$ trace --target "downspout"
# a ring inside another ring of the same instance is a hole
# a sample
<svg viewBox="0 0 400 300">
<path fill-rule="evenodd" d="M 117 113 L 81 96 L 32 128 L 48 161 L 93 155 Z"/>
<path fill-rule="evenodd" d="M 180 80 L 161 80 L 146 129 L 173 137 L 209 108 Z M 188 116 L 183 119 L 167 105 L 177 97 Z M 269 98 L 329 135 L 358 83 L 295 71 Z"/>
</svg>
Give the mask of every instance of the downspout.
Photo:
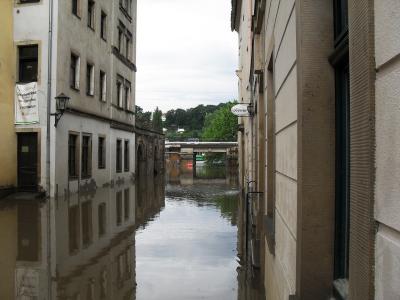
<svg viewBox="0 0 400 300">
<path fill-rule="evenodd" d="M 46 190 L 48 203 L 47 204 L 47 263 L 48 285 L 48 298 L 49 300 L 53 299 L 52 294 L 52 268 L 51 257 L 52 259 L 51 251 L 52 247 L 51 246 L 51 211 L 52 213 L 51 206 L 51 152 L 50 154 L 51 148 L 51 118 L 52 82 L 52 66 L 53 36 L 53 0 L 49 0 L 49 20 L 48 43 L 48 66 L 47 101 L 47 110 L 46 147 Z"/>
</svg>

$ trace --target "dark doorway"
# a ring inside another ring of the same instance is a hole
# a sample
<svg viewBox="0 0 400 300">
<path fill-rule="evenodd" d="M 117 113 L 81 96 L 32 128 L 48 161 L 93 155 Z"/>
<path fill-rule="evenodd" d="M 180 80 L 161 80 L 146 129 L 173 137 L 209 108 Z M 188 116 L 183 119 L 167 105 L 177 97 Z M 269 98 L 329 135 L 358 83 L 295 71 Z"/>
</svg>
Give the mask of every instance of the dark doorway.
<svg viewBox="0 0 400 300">
<path fill-rule="evenodd" d="M 38 144 L 37 133 L 19 133 L 18 136 L 18 186 L 19 190 L 24 191 L 37 191 L 38 165 Z"/>
</svg>

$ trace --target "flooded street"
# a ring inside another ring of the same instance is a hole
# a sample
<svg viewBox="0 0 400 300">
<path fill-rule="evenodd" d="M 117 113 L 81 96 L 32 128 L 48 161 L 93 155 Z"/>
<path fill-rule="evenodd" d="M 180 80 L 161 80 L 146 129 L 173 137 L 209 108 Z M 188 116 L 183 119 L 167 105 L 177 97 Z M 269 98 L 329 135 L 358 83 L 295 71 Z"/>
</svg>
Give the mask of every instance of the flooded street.
<svg viewBox="0 0 400 300">
<path fill-rule="evenodd" d="M 53 205 L 33 199 L 20 198 L 1 203 L 0 214 L 1 235 L 4 245 L 1 249 L 0 264 L 1 270 L 0 299 L 69 299 L 73 300 L 88 299 L 130 299 L 147 300 L 158 299 L 173 300 L 208 299 L 212 300 L 235 299 L 243 300 L 257 298 L 247 296 L 246 277 L 238 257 L 238 212 L 239 194 L 235 176 L 228 175 L 225 168 L 212 168 L 187 166 L 171 168 L 153 178 L 139 178 L 135 183 L 115 181 L 112 185 L 94 189 L 84 186 L 79 194 L 55 200 Z"/>
</svg>

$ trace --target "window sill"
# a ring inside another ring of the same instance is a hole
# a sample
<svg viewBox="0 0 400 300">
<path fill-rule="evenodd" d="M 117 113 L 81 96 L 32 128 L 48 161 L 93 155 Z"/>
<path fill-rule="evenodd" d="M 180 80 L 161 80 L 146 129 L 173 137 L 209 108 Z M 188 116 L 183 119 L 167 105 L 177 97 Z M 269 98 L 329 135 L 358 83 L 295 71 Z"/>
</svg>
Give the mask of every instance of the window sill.
<svg viewBox="0 0 400 300">
<path fill-rule="evenodd" d="M 101 37 L 101 41 L 102 40 L 107 43 L 107 38 L 103 37 Z"/>
<path fill-rule="evenodd" d="M 334 299 L 339 300 L 347 300 L 348 298 L 348 293 L 349 287 L 348 280 L 343 278 L 339 278 L 341 279 L 336 279 L 333 283 L 333 287 Z"/>
<path fill-rule="evenodd" d="M 119 6 L 120 10 L 130 23 L 132 23 L 132 18 L 131 16 L 125 8 L 121 5 Z"/>
<path fill-rule="evenodd" d="M 77 176 L 69 176 L 68 180 L 71 181 L 76 181 L 80 178 Z"/>
<path fill-rule="evenodd" d="M 95 29 L 92 27 L 88 25 L 87 27 L 93 32 L 95 32 Z"/>
<path fill-rule="evenodd" d="M 77 92 L 80 92 L 79 88 L 78 88 L 74 86 L 70 86 L 71 89 Z"/>
<path fill-rule="evenodd" d="M 90 179 L 92 176 L 90 175 L 82 175 L 81 179 L 84 180 Z"/>
<path fill-rule="evenodd" d="M 92 94 L 86 93 L 86 96 L 93 98 L 94 96 L 94 94 Z"/>
<path fill-rule="evenodd" d="M 79 19 L 80 22 L 81 19 L 82 18 L 78 15 L 74 13 L 71 14 L 78 19 Z"/>
<path fill-rule="evenodd" d="M 105 170 L 107 168 L 104 166 L 99 166 L 98 169 L 101 170 Z"/>
</svg>

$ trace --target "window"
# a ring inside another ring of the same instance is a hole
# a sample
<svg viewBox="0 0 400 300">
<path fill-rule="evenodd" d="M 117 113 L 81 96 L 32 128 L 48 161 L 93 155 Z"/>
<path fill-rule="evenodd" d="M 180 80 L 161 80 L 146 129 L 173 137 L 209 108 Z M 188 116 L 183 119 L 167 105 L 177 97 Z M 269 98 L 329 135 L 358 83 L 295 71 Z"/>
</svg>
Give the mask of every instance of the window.
<svg viewBox="0 0 400 300">
<path fill-rule="evenodd" d="M 69 207 L 68 212 L 68 230 L 69 246 L 69 250 L 70 254 L 71 254 L 79 250 L 80 230 L 80 224 L 79 207 L 77 205 Z"/>
<path fill-rule="evenodd" d="M 130 99 L 131 91 L 131 87 L 129 82 L 127 82 L 125 86 L 124 103 L 124 108 L 128 110 L 130 107 Z"/>
<path fill-rule="evenodd" d="M 91 135 L 86 134 L 82 136 L 82 147 L 81 156 L 82 154 L 81 163 L 81 172 L 82 178 L 87 178 L 91 176 Z"/>
<path fill-rule="evenodd" d="M 122 223 L 122 191 L 118 191 L 116 195 L 116 224 L 119 225 Z"/>
<path fill-rule="evenodd" d="M 80 0 L 72 0 L 72 13 L 77 16 L 79 17 L 79 10 Z"/>
<path fill-rule="evenodd" d="M 98 220 L 99 236 L 103 236 L 106 232 L 106 203 L 100 203 L 98 207 Z"/>
<path fill-rule="evenodd" d="M 20 5 L 21 4 L 30 3 L 36 3 L 41 1 L 39 0 L 19 0 Z"/>
<path fill-rule="evenodd" d="M 82 229 L 82 244 L 85 248 L 86 247 L 92 242 L 92 203 L 91 201 L 87 201 L 83 203 L 82 203 L 81 207 L 82 213 L 81 217 Z"/>
<path fill-rule="evenodd" d="M 88 63 L 87 65 L 86 72 L 86 94 L 89 96 L 94 96 L 94 67 L 93 65 Z"/>
<path fill-rule="evenodd" d="M 101 169 L 105 169 L 106 165 L 106 152 L 105 137 L 99 137 L 98 140 L 98 168 Z"/>
<path fill-rule="evenodd" d="M 78 139 L 78 135 L 76 134 L 69 134 L 68 145 L 68 170 L 69 178 L 77 178 L 78 176 L 78 147 L 77 143 Z"/>
<path fill-rule="evenodd" d="M 116 147 L 116 172 L 118 173 L 122 172 L 122 142 L 121 140 L 117 140 Z"/>
<path fill-rule="evenodd" d="M 350 228 L 350 85 L 348 47 L 348 13 L 347 0 L 334 0 L 334 7 L 335 49 L 330 59 L 335 71 L 335 97 L 336 145 L 335 158 L 336 162 L 335 179 L 335 233 L 334 256 L 334 294 L 337 299 L 344 299 L 347 292 L 347 283 L 349 276 L 349 250 Z"/>
<path fill-rule="evenodd" d="M 275 178 L 276 174 L 275 167 L 275 103 L 274 78 L 273 52 L 272 52 L 267 70 L 267 95 L 266 120 L 266 149 L 267 153 L 266 158 L 266 177 L 267 181 L 265 186 L 267 191 L 266 196 L 266 237 L 269 250 L 273 255 L 275 252 Z"/>
<path fill-rule="evenodd" d="M 101 71 L 100 72 L 100 100 L 104 102 L 106 102 L 107 96 L 107 77 L 105 72 Z"/>
<path fill-rule="evenodd" d="M 123 107 L 123 84 L 121 79 L 117 79 L 117 103 L 118 107 Z"/>
<path fill-rule="evenodd" d="M 132 44 L 131 38 L 128 33 L 128 35 L 126 35 L 126 40 L 125 53 L 125 57 L 128 59 L 132 58 L 131 57 L 130 53 L 131 51 L 131 42 Z"/>
<path fill-rule="evenodd" d="M 124 190 L 124 216 L 125 220 L 128 220 L 130 216 L 130 189 L 128 188 Z"/>
<path fill-rule="evenodd" d="M 70 87 L 76 90 L 79 90 L 80 64 L 80 59 L 77 55 L 73 54 L 71 54 L 70 74 Z"/>
<path fill-rule="evenodd" d="M 95 2 L 92 0 L 88 0 L 88 27 L 94 30 L 95 22 Z"/>
<path fill-rule="evenodd" d="M 101 11 L 101 26 L 100 35 L 103 40 L 107 40 L 107 16 L 105 12 L 103 11 Z"/>
<path fill-rule="evenodd" d="M 18 46 L 19 52 L 19 82 L 23 83 L 36 82 L 38 79 L 38 45 L 30 45 L 26 46 Z"/>
<path fill-rule="evenodd" d="M 130 165 L 129 147 L 129 141 L 127 140 L 125 140 L 124 147 L 124 171 L 127 172 L 128 172 L 130 168 L 129 163 Z"/>
<path fill-rule="evenodd" d="M 118 50 L 121 54 L 122 51 L 123 43 L 123 29 L 120 27 L 118 27 Z"/>
</svg>

